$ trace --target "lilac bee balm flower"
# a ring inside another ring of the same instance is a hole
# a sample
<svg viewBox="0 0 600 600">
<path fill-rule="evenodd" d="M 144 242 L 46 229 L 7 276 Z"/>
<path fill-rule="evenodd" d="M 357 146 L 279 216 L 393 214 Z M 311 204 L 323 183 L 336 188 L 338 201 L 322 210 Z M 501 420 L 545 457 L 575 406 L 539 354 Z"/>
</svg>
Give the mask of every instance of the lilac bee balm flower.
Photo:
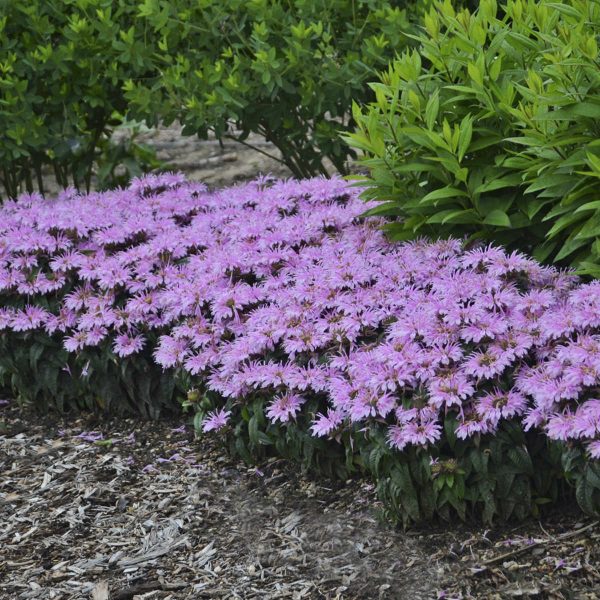
<svg viewBox="0 0 600 600">
<path fill-rule="evenodd" d="M 600 440 L 596 440 L 588 444 L 587 449 L 589 454 L 591 458 L 596 459 L 600 459 Z"/>
<path fill-rule="evenodd" d="M 571 273 L 543 266 L 523 255 L 492 246 L 465 249 L 459 240 L 390 242 L 380 228 L 382 221 L 360 216 L 372 205 L 360 199 L 360 190 L 337 178 L 296 181 L 257 180 L 215 192 L 185 180 L 181 174 L 157 174 L 135 179 L 127 189 L 84 195 L 68 190 L 52 201 L 27 195 L 0 206 L 0 332 L 12 345 L 50 335 L 74 356 L 64 365 L 67 376 L 81 378 L 88 364 L 86 382 L 99 372 L 92 366 L 112 348 L 117 360 L 145 351 L 166 372 L 180 371 L 217 401 L 217 409 L 205 417 L 201 430 L 222 432 L 232 416 L 225 403 L 236 406 L 267 398 L 266 417 L 271 423 L 304 423 L 314 402 L 320 407 L 309 428 L 312 436 L 337 438 L 345 431 L 380 431 L 392 448 L 427 447 L 440 441 L 448 415 L 458 420 L 457 436 L 462 439 L 494 434 L 506 421 L 549 438 L 584 448 L 592 459 L 600 456 L 600 282 L 584 284 Z"/>
<path fill-rule="evenodd" d="M 206 433 L 212 431 L 218 431 L 224 427 L 225 427 L 228 421 L 232 411 L 224 410 L 217 410 L 209 413 L 202 423 L 202 431 Z"/>
<path fill-rule="evenodd" d="M 279 421 L 283 423 L 287 422 L 295 417 L 305 400 L 305 399 L 296 394 L 284 394 L 273 401 L 269 407 L 266 414 L 273 421 Z"/>
<path fill-rule="evenodd" d="M 341 411 L 337 410 L 329 410 L 326 415 L 319 413 L 316 420 L 311 427 L 313 434 L 318 437 L 328 436 L 342 424 L 343 420 L 343 415 Z"/>
<path fill-rule="evenodd" d="M 140 335 L 135 335 L 123 334 L 116 337 L 113 347 L 114 351 L 118 356 L 123 357 L 139 352 L 143 347 L 145 343 L 144 337 Z"/>
</svg>

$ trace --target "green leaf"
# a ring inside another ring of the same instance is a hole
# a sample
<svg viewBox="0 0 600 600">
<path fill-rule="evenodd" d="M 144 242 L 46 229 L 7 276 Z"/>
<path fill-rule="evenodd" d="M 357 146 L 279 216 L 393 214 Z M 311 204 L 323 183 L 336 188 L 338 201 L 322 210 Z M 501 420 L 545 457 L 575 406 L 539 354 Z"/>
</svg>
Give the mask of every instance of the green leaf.
<svg viewBox="0 0 600 600">
<path fill-rule="evenodd" d="M 591 168 L 596 172 L 600 174 L 600 158 L 593 154 L 589 152 L 586 153 L 587 160 Z"/>
<path fill-rule="evenodd" d="M 546 235 L 548 239 L 552 239 L 554 237 L 560 232 L 566 228 L 586 218 L 586 214 L 573 212 L 563 216 L 557 220 L 551 228 Z M 548 220 L 549 216 L 545 216 L 544 220 Z"/>
<path fill-rule="evenodd" d="M 586 239 L 579 240 L 575 238 L 568 238 L 556 255 L 553 261 L 557 262 L 566 258 L 584 246 L 588 243 Z"/>
<path fill-rule="evenodd" d="M 250 419 L 250 414 L 247 406 L 245 405 L 243 405 L 241 411 L 241 416 L 244 421 L 248 422 Z"/>
<path fill-rule="evenodd" d="M 414 173 L 429 172 L 434 171 L 439 168 L 435 165 L 427 163 L 411 162 L 403 163 L 399 165 L 394 165 L 394 173 L 401 175 L 406 173 L 410 174 Z"/>
<path fill-rule="evenodd" d="M 430 96 L 427 102 L 425 113 L 425 118 L 427 126 L 429 130 L 433 130 L 439 111 L 439 91 L 436 89 Z"/>
<path fill-rule="evenodd" d="M 558 3 L 550 2 L 545 5 L 559 12 L 567 15 L 574 18 L 579 22 L 583 19 L 583 14 L 574 7 L 564 3 Z"/>
<path fill-rule="evenodd" d="M 419 202 L 421 205 L 428 204 L 435 204 L 438 200 L 442 199 L 460 197 L 468 197 L 467 193 L 457 188 L 450 186 L 445 186 L 445 187 L 437 189 L 425 195 Z"/>
<path fill-rule="evenodd" d="M 417 492 L 412 482 L 407 465 L 398 465 L 392 472 L 392 478 L 401 491 L 401 495 L 399 499 L 403 507 L 413 521 L 419 521 L 420 517 L 420 510 L 417 496 Z"/>
<path fill-rule="evenodd" d="M 525 447 L 521 446 L 517 446 L 508 449 L 508 457 L 513 465 L 517 468 L 519 473 L 530 475 L 533 475 L 534 469 L 531 457 Z"/>
<path fill-rule="evenodd" d="M 483 75 L 477 65 L 473 63 L 469 62 L 467 66 L 468 73 L 472 80 L 480 86 L 483 86 Z"/>
<path fill-rule="evenodd" d="M 483 222 L 484 224 L 497 226 L 502 227 L 511 227 L 511 222 L 509 217 L 503 210 L 496 209 L 487 214 Z"/>
<path fill-rule="evenodd" d="M 546 112 L 536 116 L 533 120 L 542 121 L 576 121 L 580 117 L 595 119 L 600 119 L 600 103 L 590 102 L 579 102 L 569 106 Z"/>
<path fill-rule="evenodd" d="M 384 202 L 375 207 L 368 210 L 363 213 L 362 217 L 375 216 L 394 216 L 403 214 L 403 210 L 401 206 L 396 202 Z"/>
<path fill-rule="evenodd" d="M 248 432 L 249 440 L 252 445 L 258 445 L 259 441 L 258 430 L 258 424 L 257 415 L 253 414 L 248 422 Z"/>
<path fill-rule="evenodd" d="M 457 419 L 452 413 L 448 413 L 444 419 L 444 432 L 448 441 L 449 446 L 453 450 L 457 440 L 456 433 L 456 429 L 458 425 Z"/>
<path fill-rule="evenodd" d="M 586 469 L 583 474 L 579 478 L 576 485 L 576 498 L 579 505 L 584 512 L 589 515 L 597 515 L 600 508 L 600 504 L 595 494 L 596 489 L 592 484 L 590 480 Z"/>
<path fill-rule="evenodd" d="M 540 174 L 534 183 L 530 184 L 525 190 L 524 193 L 531 193 L 565 184 L 573 184 L 573 175 L 562 175 L 558 174 L 552 175 Z"/>
<path fill-rule="evenodd" d="M 41 357 L 44 351 L 44 346 L 40 344 L 34 344 L 30 347 L 29 354 L 29 363 L 32 370 L 36 371 L 39 358 Z"/>
<path fill-rule="evenodd" d="M 259 443 L 263 445 L 271 445 L 274 443 L 273 442 L 269 436 L 265 432 L 259 431 L 257 433 L 257 438 Z"/>
<path fill-rule="evenodd" d="M 489 134 L 491 135 L 480 136 L 473 140 L 472 141 L 469 148 L 471 152 L 476 152 L 486 148 L 491 147 L 497 145 L 501 140 L 501 136 L 494 134 Z"/>
<path fill-rule="evenodd" d="M 385 446 L 379 445 L 372 449 L 369 455 L 368 463 L 370 471 L 378 478 L 380 473 L 379 468 L 382 459 L 386 452 Z"/>
<path fill-rule="evenodd" d="M 575 236 L 575 239 L 587 239 L 596 237 L 600 235 L 600 211 L 592 215 L 578 232 Z M 574 212 L 574 216 L 582 218 L 586 216 L 580 213 L 576 215 Z"/>
<path fill-rule="evenodd" d="M 450 210 L 439 211 L 428 219 L 426 223 L 433 224 L 441 224 L 452 223 L 463 224 L 476 223 L 480 221 L 479 217 L 475 211 L 471 209 L 466 210 L 464 209 L 448 209 Z"/>
<path fill-rule="evenodd" d="M 492 179 L 482 184 L 475 188 L 474 194 L 481 194 L 499 189 L 510 188 L 517 186 L 521 183 L 521 174 L 513 174 Z"/>
<path fill-rule="evenodd" d="M 595 211 L 599 209 L 600 209 L 600 200 L 596 201 L 594 201 L 586 203 L 580 206 L 574 211 L 575 213 L 587 211 Z"/>
<path fill-rule="evenodd" d="M 473 130 L 473 119 L 470 114 L 465 116 L 461 122 L 459 131 L 458 154 L 458 158 L 459 162 L 461 162 L 469 148 L 471 142 Z"/>
</svg>

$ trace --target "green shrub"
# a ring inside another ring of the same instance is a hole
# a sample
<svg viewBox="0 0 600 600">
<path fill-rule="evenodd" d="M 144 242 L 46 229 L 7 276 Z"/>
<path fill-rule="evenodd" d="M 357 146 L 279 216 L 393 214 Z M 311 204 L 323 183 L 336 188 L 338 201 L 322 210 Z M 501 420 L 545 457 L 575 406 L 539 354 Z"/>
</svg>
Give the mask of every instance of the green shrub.
<svg viewBox="0 0 600 600">
<path fill-rule="evenodd" d="M 510 0 L 500 9 L 494 0 L 483 0 L 473 15 L 467 10 L 456 12 L 450 2 L 439 3 L 425 16 L 423 30 L 417 37 L 419 49 L 403 53 L 372 86 L 378 98 L 366 107 L 353 106 L 358 131 L 344 138 L 366 154 L 364 161 L 371 173 L 361 181 L 369 187 L 365 196 L 383 201 L 372 213 L 401 217 L 387 226 L 394 239 L 406 239 L 425 234 L 436 236 L 456 235 L 495 241 L 534 253 L 541 260 L 551 259 L 577 265 L 582 272 L 600 275 L 600 138 L 600 75 L 597 37 L 600 32 L 600 2 L 577 0 L 557 2 Z"/>
<path fill-rule="evenodd" d="M 51 168 L 59 185 L 89 189 L 96 163 L 102 186 L 114 163 L 139 158 L 139 148 L 123 157 L 122 148 L 106 157 L 107 137 L 126 117 L 146 121 L 150 126 L 181 120 L 187 135 L 231 137 L 245 143 L 250 132 L 263 135 L 283 153 L 282 161 L 299 177 L 325 172 L 325 158 L 341 172 L 346 171 L 346 159 L 354 153 L 336 133 L 352 129 L 351 100 L 368 101 L 373 94 L 366 84 L 407 42 L 408 19 L 404 9 L 406 0 L 336 0 L 269 2 L 262 0 L 147 0 L 135 4 L 124 0 L 0 0 L 0 127 L 5 133 L 0 142 L 0 179 L 8 197 L 16 197 L 20 190 L 44 189 L 44 177 Z M 108 180 L 109 186 L 122 183 L 118 177 Z M 150 167 L 142 156 L 141 164 Z"/>
<path fill-rule="evenodd" d="M 124 86 L 132 115 L 154 125 L 162 119 L 166 124 L 178 119 L 184 124 L 184 134 L 206 137 L 211 130 L 220 138 L 232 138 L 245 143 L 250 132 L 261 134 L 281 151 L 283 161 L 297 177 L 325 173 L 324 159 L 328 158 L 339 172 L 346 172 L 346 159 L 353 153 L 337 134 L 338 130 L 352 130 L 351 100 L 367 101 L 372 95 L 366 83 L 407 43 L 408 17 L 402 8 L 408 3 L 400 0 L 295 0 L 291 1 L 241 0 L 147 0 L 139 6 L 139 18 L 125 43 L 134 45 L 143 31 L 157 43 L 153 54 L 160 76 L 150 80 L 132 78 Z"/>
<path fill-rule="evenodd" d="M 140 33 L 135 41 L 135 54 L 129 43 L 137 13 L 137 4 L 118 0 L 0 0 L 0 131 L 0 179 L 6 196 L 14 198 L 22 190 L 44 189 L 44 179 L 50 169 L 61 187 L 73 186 L 89 190 L 94 164 L 107 149 L 107 137 L 115 126 L 121 123 L 128 104 L 122 89 L 125 81 L 156 74 L 151 47 L 144 47 Z M 129 152 L 127 158 L 135 157 L 135 152 Z M 118 183 L 108 177 L 107 184 Z M 108 163 L 116 157 L 111 155 Z"/>
</svg>

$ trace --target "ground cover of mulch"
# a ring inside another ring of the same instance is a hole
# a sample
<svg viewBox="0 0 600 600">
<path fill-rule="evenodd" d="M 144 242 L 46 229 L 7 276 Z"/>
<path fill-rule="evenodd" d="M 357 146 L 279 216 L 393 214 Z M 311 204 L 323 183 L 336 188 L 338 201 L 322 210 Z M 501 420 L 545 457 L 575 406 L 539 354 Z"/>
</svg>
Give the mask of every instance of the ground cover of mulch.
<svg viewBox="0 0 600 600">
<path fill-rule="evenodd" d="M 600 525 L 576 513 L 520 525 L 472 529 L 456 524 L 401 531 L 380 522 L 377 517 L 378 504 L 371 486 L 364 481 L 332 482 L 303 477 L 292 465 L 275 460 L 251 469 L 231 459 L 214 440 L 196 440 L 189 426 L 176 422 L 105 421 L 91 415 L 66 419 L 33 416 L 10 403 L 0 408 L 0 599 L 89 599 L 93 600 L 219 598 L 427 599 L 432 598 L 600 598 Z"/>
<path fill-rule="evenodd" d="M 194 441 L 190 430 L 175 423 L 124 422 L 117 424 L 84 419 L 44 422 L 23 416 L 17 409 L 6 408 L 0 444 L 0 598 L 174 598 L 364 598 L 397 597 L 429 598 L 435 595 L 439 566 L 420 550 L 418 541 L 384 529 L 368 509 L 373 493 L 355 485 L 339 488 L 290 475 L 285 465 L 275 461 L 256 469 L 233 463 L 215 443 Z"/>
</svg>

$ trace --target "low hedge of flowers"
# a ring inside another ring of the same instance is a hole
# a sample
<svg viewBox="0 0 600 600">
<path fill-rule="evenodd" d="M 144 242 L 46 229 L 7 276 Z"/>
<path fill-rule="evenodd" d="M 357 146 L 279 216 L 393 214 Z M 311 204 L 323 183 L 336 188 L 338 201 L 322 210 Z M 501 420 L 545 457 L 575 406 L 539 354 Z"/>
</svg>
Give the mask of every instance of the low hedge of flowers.
<svg viewBox="0 0 600 600">
<path fill-rule="evenodd" d="M 23 401 L 45 406 L 102 408 L 114 412 L 134 409 L 154 417 L 182 405 L 194 408 L 197 430 L 223 438 L 246 461 L 274 452 L 295 459 L 306 467 L 346 477 L 355 472 L 373 475 L 388 516 L 408 522 L 438 516 L 526 517 L 572 493 L 587 513 L 600 509 L 600 282 L 583 283 L 574 276 L 491 246 L 466 250 L 457 240 L 390 244 L 379 229 L 380 220 L 360 218 L 366 207 L 356 189 L 337 179 L 275 182 L 268 178 L 214 192 L 173 173 L 135 180 L 128 189 L 83 195 L 68 190 L 54 201 L 28 194 L 0 208 L 0 383 Z"/>
</svg>

